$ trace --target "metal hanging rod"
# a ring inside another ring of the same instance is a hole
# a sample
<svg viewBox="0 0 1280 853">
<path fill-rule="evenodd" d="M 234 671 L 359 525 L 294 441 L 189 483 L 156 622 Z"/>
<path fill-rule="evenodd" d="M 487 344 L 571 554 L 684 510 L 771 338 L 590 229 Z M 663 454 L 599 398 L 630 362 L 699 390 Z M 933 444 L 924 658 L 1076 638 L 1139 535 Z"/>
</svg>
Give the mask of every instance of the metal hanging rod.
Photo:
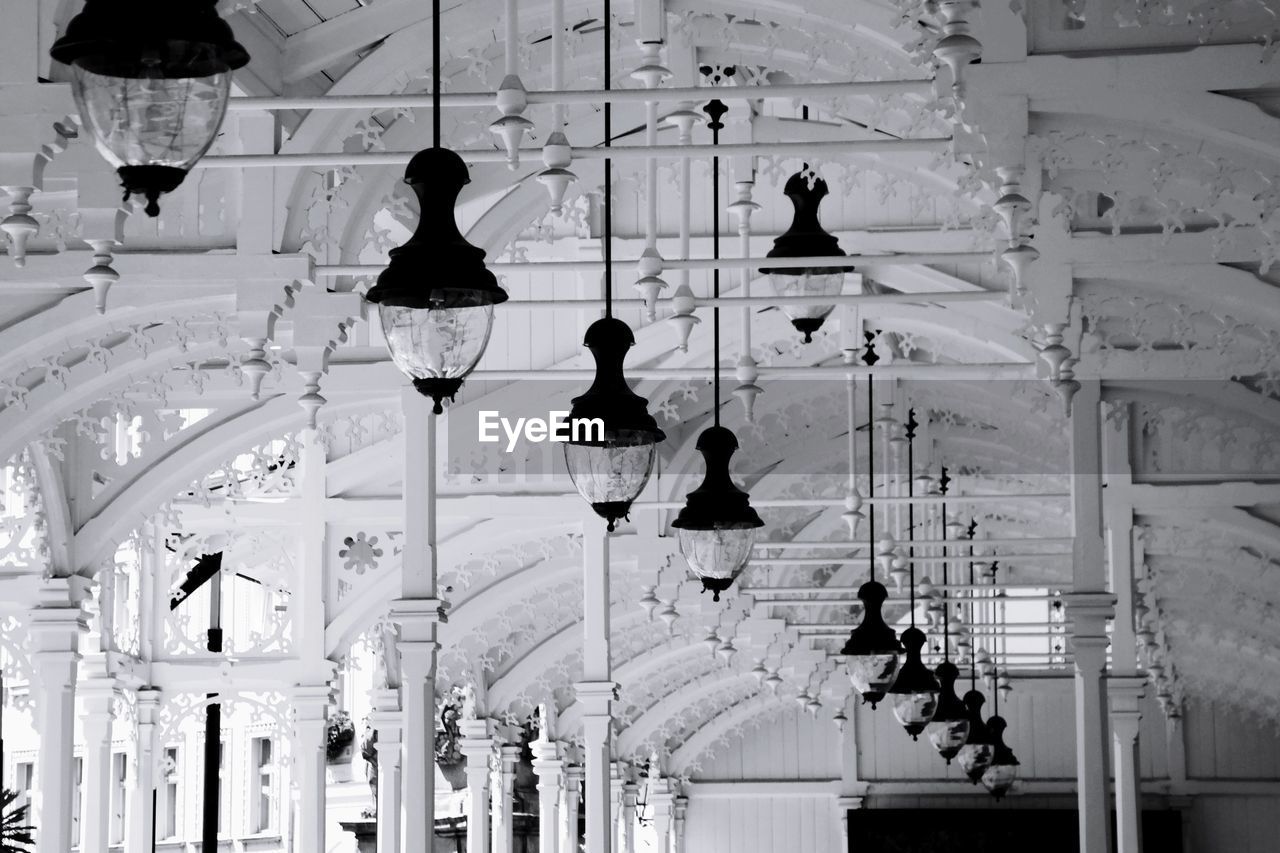
<svg viewBox="0 0 1280 853">
<path fill-rule="evenodd" d="M 931 584 L 936 589 L 954 592 L 965 591 L 990 591 L 1025 590 L 1038 592 L 1047 589 L 1056 592 L 1064 593 L 1072 591 L 1070 586 L 1025 583 L 1019 584 L 1005 584 Z M 741 590 L 755 595 L 764 593 L 773 594 L 821 593 L 852 595 L 857 593 L 859 586 L 742 586 Z M 1057 595 L 1029 596 L 1007 596 L 1007 601 L 1059 600 Z M 966 598 L 957 600 L 966 602 L 971 599 Z M 989 597 L 981 600 L 992 600 Z"/>
<path fill-rule="evenodd" d="M 942 546 L 955 547 L 959 541 L 965 545 L 1001 547 L 1030 545 L 1041 546 L 1073 546 L 1074 537 L 1020 537 L 1014 538 L 962 540 L 916 539 L 913 544 L 917 546 Z M 831 540 L 809 541 L 791 540 L 787 541 L 776 541 L 756 542 L 753 547 L 758 550 L 815 548 L 816 549 L 828 548 L 841 550 L 875 548 L 874 544 L 865 541 Z M 976 553 L 971 559 L 966 552 L 965 560 L 972 559 L 978 561 L 987 557 L 1002 558 L 1001 554 L 987 554 L 981 557 Z"/>
<path fill-rule="evenodd" d="M 805 159 L 822 155 L 910 153 L 942 153 L 951 145 L 950 137 L 910 139 L 832 140 L 797 142 L 765 142 L 675 145 L 654 145 L 637 144 L 610 148 L 572 147 L 573 160 L 601 160 L 608 156 L 614 159 L 677 158 L 721 156 L 726 157 L 760 155 L 792 156 Z M 193 169 L 242 168 L 334 168 L 346 166 L 405 166 L 418 151 L 365 151 L 361 152 L 320 153 L 237 154 L 205 156 L 194 164 Z M 509 162 L 507 151 L 498 149 L 457 150 L 464 161 L 472 164 Z M 541 148 L 526 148 L 518 153 L 532 162 L 541 162 Z"/>
<path fill-rule="evenodd" d="M 936 504 L 944 502 L 955 505 L 968 504 L 997 503 L 1019 500 L 1065 500 L 1071 498 L 1071 493 L 1012 493 L 959 496 L 954 495 L 892 496 L 878 496 L 864 498 L 862 503 L 874 505 Z M 781 508 L 830 507 L 845 507 L 845 498 L 760 498 L 752 498 L 752 505 L 758 507 Z M 637 500 L 632 507 L 652 509 L 678 509 L 685 504 L 681 501 L 643 501 Z M 878 378 L 885 366 L 877 365 L 874 371 Z M 838 366 L 830 371 L 838 373 L 846 367 Z M 761 374 L 764 378 L 766 368 L 761 368 Z M 630 376 L 637 372 L 628 371 Z M 968 562 L 967 554 L 963 559 Z M 825 560 L 828 564 L 835 561 Z"/>
<path fill-rule="evenodd" d="M 774 295 L 745 296 L 728 296 L 695 298 L 695 306 L 727 305 L 744 308 L 753 306 L 774 307 L 783 303 L 790 306 L 819 305 L 879 304 L 886 305 L 929 302 L 949 304 L 983 302 L 1003 302 L 1009 295 L 1004 291 L 961 291 L 955 292 L 875 294 L 848 294 L 836 296 L 804 296 L 781 298 Z M 512 299 L 504 303 L 504 309 L 519 308 L 532 310 L 581 309 L 604 309 L 604 299 Z M 639 309 L 647 307 L 644 299 L 615 299 L 611 301 L 615 308 L 621 307 Z"/>
<path fill-rule="evenodd" d="M 915 95 L 929 97 L 935 92 L 932 80 L 885 80 L 853 82 L 797 84 L 716 88 L 706 87 L 678 87 L 653 89 L 567 90 L 536 90 L 527 92 L 528 104 L 588 104 L 704 101 L 713 96 L 724 100 L 811 99 L 857 96 Z M 264 110 L 429 109 L 432 105 L 432 95 L 428 94 L 333 95 L 307 97 L 234 97 L 228 100 L 228 111 Z M 480 107 L 491 108 L 496 105 L 496 92 L 445 92 L 440 94 L 440 106 L 444 108 Z"/>
<path fill-rule="evenodd" d="M 749 268 L 767 269 L 793 267 L 822 267 L 832 265 L 832 257 L 790 258 L 747 257 L 743 258 L 721 258 L 663 259 L 663 270 L 693 270 Z M 840 259 L 844 265 L 895 266 L 976 263 L 992 261 L 992 252 L 957 252 L 953 253 L 917 253 L 850 255 Z M 494 262 L 485 264 L 494 274 L 546 272 L 601 272 L 605 268 L 602 260 L 539 260 L 523 262 Z M 317 264 L 313 269 L 316 276 L 325 277 L 376 275 L 385 269 L 385 264 L 355 264 L 335 265 Z M 987 297 L 982 297 L 982 291 L 962 291 L 969 299 L 1004 297 L 1007 291 L 986 291 Z M 898 298 L 899 294 L 859 294 L 860 301 L 872 302 Z M 639 259 L 615 260 L 615 268 L 635 266 Z M 909 294 L 920 300 L 933 294 Z M 955 292 L 948 291 L 938 295 L 956 296 Z M 786 299 L 788 304 L 797 303 L 796 297 Z"/>
<path fill-rule="evenodd" d="M 765 558 L 757 557 L 752 559 L 751 564 L 762 566 L 818 566 L 841 565 L 869 565 L 871 559 L 867 557 L 846 558 L 842 557 L 787 557 Z M 917 555 L 913 558 L 904 558 L 907 563 L 924 564 L 955 564 L 977 561 L 968 555 L 943 557 Z M 1036 560 L 1044 558 L 1068 558 L 1073 555 L 1069 552 L 1057 552 L 1040 554 L 1008 554 L 994 555 L 996 560 Z"/>
<path fill-rule="evenodd" d="M 762 598 L 756 603 L 770 605 L 823 607 L 828 606 L 847 606 L 858 607 L 862 605 L 860 599 L 846 597 L 837 598 L 791 598 L 787 599 L 767 598 Z M 1059 600 L 1057 596 L 1045 595 L 1019 596 L 1015 600 L 1021 602 L 1050 602 Z M 911 599 L 906 597 L 889 597 L 885 603 L 894 605 L 903 604 L 910 604 Z M 1000 627 L 998 625 L 979 623 L 963 623 L 968 627 Z M 1071 624 L 1069 622 L 1051 623 L 1057 625 Z M 922 601 L 917 597 L 917 602 Z"/>
</svg>

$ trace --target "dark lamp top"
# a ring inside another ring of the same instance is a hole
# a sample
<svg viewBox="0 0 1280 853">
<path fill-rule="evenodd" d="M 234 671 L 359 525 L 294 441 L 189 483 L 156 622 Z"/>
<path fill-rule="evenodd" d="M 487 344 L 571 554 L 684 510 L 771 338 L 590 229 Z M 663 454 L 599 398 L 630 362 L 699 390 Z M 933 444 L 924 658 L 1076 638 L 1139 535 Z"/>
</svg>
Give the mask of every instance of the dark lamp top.
<svg viewBox="0 0 1280 853">
<path fill-rule="evenodd" d="M 805 170 L 791 176 L 784 188 L 784 193 L 792 202 L 794 209 L 793 221 L 787 231 L 775 239 L 773 247 L 766 256 L 771 258 L 810 257 L 845 257 L 836 237 L 825 231 L 819 221 L 818 212 L 821 201 L 828 193 L 827 183 L 822 178 L 814 178 L 811 185 Z M 852 266 L 777 268 L 760 270 L 764 274 L 775 273 L 802 276 L 805 272 L 824 274 L 854 271 Z"/>
<path fill-rule="evenodd" d="M 467 167 L 459 155 L 445 148 L 430 148 L 417 153 L 407 166 L 405 180 L 419 200 L 420 218 L 415 232 L 405 244 L 389 251 L 390 262 L 366 296 L 367 302 L 414 309 L 448 309 L 500 304 L 509 298 L 484 263 L 485 251 L 469 243 L 457 228 L 454 210 L 458 196 L 470 179 Z"/>
<path fill-rule="evenodd" d="M 207 77 L 241 68 L 249 62 L 249 54 L 235 39 L 230 26 L 217 12 L 215 0 L 87 0 L 83 10 L 70 21 L 64 34 L 51 46 L 50 55 L 56 61 L 105 76 L 124 78 L 159 78 L 174 79 Z"/>
<path fill-rule="evenodd" d="M 906 649 L 906 660 L 901 668 L 893 685 L 888 692 L 896 694 L 905 694 L 935 692 L 940 691 L 940 685 L 934 675 L 921 661 L 921 650 L 928 639 L 918 628 L 910 627 L 901 634 L 901 643 Z"/>
<path fill-rule="evenodd" d="M 1007 728 L 1007 723 L 1001 716 L 995 715 L 988 720 L 986 725 L 994 745 L 994 749 L 991 766 L 1004 765 L 1018 766 L 1020 763 L 1012 751 L 1003 741 L 1003 734 Z"/>
<path fill-rule="evenodd" d="M 758 528 L 763 526 L 763 521 L 749 503 L 749 495 L 733 484 L 729 471 L 730 459 L 739 446 L 733 431 L 721 426 L 711 426 L 699 435 L 696 448 L 703 456 L 705 465 L 704 481 L 686 496 L 686 504 L 671 525 L 676 528 L 690 530 L 714 530 Z"/>
<path fill-rule="evenodd" d="M 592 384 L 586 392 L 573 399 L 569 420 L 598 418 L 604 422 L 604 442 L 580 440 L 573 443 L 591 446 L 618 443 L 660 443 L 666 436 L 649 413 L 647 400 L 634 392 L 627 383 L 623 369 L 626 353 L 635 342 L 634 334 L 626 322 L 613 317 L 605 317 L 593 322 L 584 335 L 584 344 L 591 352 L 596 364 L 596 373 Z"/>
<path fill-rule="evenodd" d="M 967 709 L 970 722 L 970 728 L 967 745 L 989 745 L 995 743 L 981 715 L 981 710 L 985 702 L 985 698 L 981 692 L 976 690 L 969 690 L 963 698 L 963 703 Z"/>
<path fill-rule="evenodd" d="M 902 646 L 892 628 L 885 623 L 881 612 L 883 604 L 888 597 L 887 589 L 877 581 L 871 580 L 859 587 L 857 596 L 863 603 L 863 617 L 861 623 L 852 631 L 849 639 L 840 653 L 847 656 L 894 654 L 902 652 Z"/>
<path fill-rule="evenodd" d="M 947 660 L 936 667 L 935 674 L 941 687 L 938 707 L 934 717 L 935 722 L 963 721 L 969 718 L 968 710 L 956 695 L 954 687 L 959 675 L 959 669 Z"/>
</svg>

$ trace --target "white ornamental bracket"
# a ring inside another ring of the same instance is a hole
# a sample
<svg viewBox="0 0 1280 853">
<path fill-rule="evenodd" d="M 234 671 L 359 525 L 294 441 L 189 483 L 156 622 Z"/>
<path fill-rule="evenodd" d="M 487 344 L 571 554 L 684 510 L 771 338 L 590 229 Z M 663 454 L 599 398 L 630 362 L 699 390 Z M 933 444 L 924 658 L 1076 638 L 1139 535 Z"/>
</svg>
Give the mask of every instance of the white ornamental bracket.
<svg viewBox="0 0 1280 853">
<path fill-rule="evenodd" d="M 266 358 L 266 347 L 274 338 L 277 321 L 294 305 L 294 295 L 301 285 L 293 281 L 248 279 L 237 282 L 236 299 L 236 326 L 239 336 L 246 342 L 248 350 L 241 362 L 241 370 L 250 382 L 251 399 L 259 400 L 264 377 L 272 370 Z"/>
<path fill-rule="evenodd" d="M 347 341 L 347 332 L 357 321 L 365 318 L 365 304 L 361 296 L 355 293 L 331 293 L 313 286 L 304 288 L 296 297 L 293 315 L 293 344 L 298 372 L 304 383 L 304 388 L 298 402 L 306 413 L 308 429 L 316 429 L 318 411 L 327 401 L 320 393 L 320 377 L 327 372 L 329 356 L 341 344 Z"/>
<path fill-rule="evenodd" d="M 0 126 L 0 188 L 8 198 L 8 213 L 0 222 L 0 229 L 8 236 L 9 252 L 16 266 L 24 267 L 28 242 L 39 232 L 38 221 L 32 216 L 31 194 L 43 188 L 45 168 L 68 144 L 76 134 L 75 108 L 68 85 L 46 84 L 6 85 L 0 92 L 0 111 L 7 119 Z"/>
</svg>

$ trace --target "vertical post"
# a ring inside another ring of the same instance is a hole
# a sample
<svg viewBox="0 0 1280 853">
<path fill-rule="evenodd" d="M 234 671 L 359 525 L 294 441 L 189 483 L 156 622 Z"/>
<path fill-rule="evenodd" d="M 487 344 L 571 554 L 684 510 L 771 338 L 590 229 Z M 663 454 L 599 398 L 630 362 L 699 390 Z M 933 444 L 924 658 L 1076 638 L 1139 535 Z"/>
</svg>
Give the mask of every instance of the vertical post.
<svg viewBox="0 0 1280 853">
<path fill-rule="evenodd" d="M 467 853 L 488 853 L 490 838 L 490 806 L 489 785 L 490 761 L 493 751 L 492 723 L 488 719 L 462 720 L 460 727 L 461 733 L 460 748 L 465 757 L 468 794 L 467 816 L 468 822 Z"/>
<path fill-rule="evenodd" d="M 672 853 L 672 824 L 674 801 L 674 795 L 671 789 L 669 780 L 662 778 L 650 780 L 650 800 L 653 805 L 655 830 L 657 837 L 657 853 Z"/>
<path fill-rule="evenodd" d="M 372 722 L 377 735 L 375 747 L 377 755 L 377 800 L 376 807 L 377 853 L 400 853 L 402 716 L 400 711 L 398 690 L 393 687 L 374 690 Z"/>
<path fill-rule="evenodd" d="M 110 809 L 112 758 L 111 749 L 113 708 L 115 700 L 115 688 L 111 679 L 94 679 L 81 686 L 81 702 L 83 710 L 81 717 L 82 730 L 84 739 L 82 793 L 82 828 L 79 848 L 82 853 L 107 853 L 110 839 Z"/>
<path fill-rule="evenodd" d="M 611 853 L 610 824 L 610 775 L 612 707 L 617 687 L 611 677 L 609 565 L 609 541 L 604 520 L 589 513 L 583 523 L 584 583 L 584 624 L 583 681 L 575 685 L 578 698 L 584 705 L 585 796 L 587 853 Z"/>
<path fill-rule="evenodd" d="M 548 738 L 545 731 L 534 746 L 533 768 L 538 780 L 537 786 L 539 797 L 539 853 L 558 853 L 559 841 L 559 799 L 561 794 L 564 762 L 559 758 L 559 745 Z"/>
<path fill-rule="evenodd" d="M 293 694 L 293 742 L 298 798 L 297 850 L 326 850 L 326 782 L 325 755 L 327 731 L 327 712 L 332 699 L 332 691 L 328 685 L 296 687 Z"/>
<path fill-rule="evenodd" d="M 1112 591 L 1117 599 L 1111 635 L 1112 661 L 1107 687 L 1110 700 L 1110 725 L 1116 820 L 1116 848 L 1119 853 L 1140 853 L 1142 796 L 1139 763 L 1140 702 L 1145 692 L 1146 680 L 1137 674 L 1138 654 L 1134 611 L 1136 550 L 1140 545 L 1133 524 L 1133 509 L 1131 497 L 1130 417 L 1107 418 L 1107 425 L 1102 426 L 1103 504 L 1107 553 Z M 1111 406 L 1129 406 L 1122 402 Z"/>
<path fill-rule="evenodd" d="M 623 777 L 623 767 L 620 762 L 612 761 L 610 768 L 610 837 L 612 846 L 616 850 L 621 850 L 623 846 L 622 833 L 623 829 L 621 820 L 622 816 L 623 792 L 625 781 Z"/>
<path fill-rule="evenodd" d="M 1138 761 L 1140 714 L 1140 701 L 1145 691 L 1145 678 L 1136 676 L 1110 678 L 1108 685 L 1111 703 L 1111 725 L 1115 782 L 1116 826 L 1117 833 L 1116 846 L 1117 853 L 1141 853 L 1141 814 L 1142 802 Z"/>
<path fill-rule="evenodd" d="M 390 618 L 400 626 L 401 706 L 403 715 L 401 824 L 401 853 L 434 853 L 434 774 L 436 634 L 438 622 L 445 621 L 443 603 L 437 597 L 436 509 L 436 416 L 432 415 L 430 402 L 410 387 L 403 389 L 401 400 L 405 423 L 404 533 L 401 597 L 391 603 Z"/>
<path fill-rule="evenodd" d="M 685 834 L 688 804 L 688 798 L 684 796 L 677 796 L 674 801 L 674 817 L 673 821 L 674 847 L 673 853 L 685 853 Z"/>
<path fill-rule="evenodd" d="M 129 775 L 129 785 L 127 793 L 125 850 L 129 853 L 148 853 L 152 850 L 155 813 L 155 781 L 158 756 L 156 742 L 158 727 L 156 722 L 161 700 L 160 690 L 145 688 L 137 691 L 136 697 L 137 719 L 137 749 L 134 769 Z"/>
<path fill-rule="evenodd" d="M 562 853 L 581 853 L 581 839 L 579 828 L 581 785 L 583 778 L 583 769 L 580 765 L 574 764 L 567 767 L 565 773 L 564 806 L 564 830 L 560 847 Z"/>
<path fill-rule="evenodd" d="M 623 815 L 622 819 L 624 836 L 622 844 L 623 848 L 622 853 L 635 853 L 636 827 L 636 814 L 638 798 L 638 787 L 634 779 L 629 779 L 624 783 L 623 796 Z"/>
<path fill-rule="evenodd" d="M 493 853 L 514 853 L 513 801 L 515 772 L 521 749 L 518 745 L 504 744 L 499 749 L 498 784 L 494 792 L 494 796 L 497 802 L 494 808 L 494 826 Z"/>
<path fill-rule="evenodd" d="M 1106 718 L 1106 697 L 1103 687 L 1108 642 L 1106 624 L 1114 611 L 1114 596 L 1107 591 L 1102 498 L 1101 407 L 1099 380 L 1084 381 L 1071 409 L 1071 461 L 1074 538 L 1073 555 L 1073 593 L 1064 596 L 1073 624 L 1072 645 L 1075 664 L 1075 707 L 1079 835 L 1081 853 L 1109 853 L 1109 820 Z"/>
<path fill-rule="evenodd" d="M 34 707 L 33 722 L 40 743 L 33 810 L 34 824 L 40 828 L 36 838 L 36 853 L 66 853 L 71 847 L 73 777 L 73 720 L 76 679 L 79 660 L 79 636 L 88 630 L 73 579 L 57 578 L 45 581 L 40 593 L 41 603 L 29 613 L 32 655 Z"/>
</svg>

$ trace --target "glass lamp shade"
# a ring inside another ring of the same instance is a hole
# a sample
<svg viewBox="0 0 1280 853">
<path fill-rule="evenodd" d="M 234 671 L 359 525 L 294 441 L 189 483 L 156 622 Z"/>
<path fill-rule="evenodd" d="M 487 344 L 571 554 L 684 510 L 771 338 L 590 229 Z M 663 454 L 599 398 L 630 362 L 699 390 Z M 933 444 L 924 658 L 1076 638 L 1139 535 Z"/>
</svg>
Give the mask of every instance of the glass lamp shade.
<svg viewBox="0 0 1280 853">
<path fill-rule="evenodd" d="M 926 641 L 925 633 L 914 627 L 910 627 L 902 633 L 901 641 L 906 649 L 905 660 L 894 683 L 888 691 L 891 697 L 895 716 L 913 740 L 917 740 L 920 734 L 934 717 L 938 706 L 940 686 L 935 676 L 921 661 L 921 650 Z"/>
<path fill-rule="evenodd" d="M 825 318 L 834 310 L 834 304 L 788 304 L 785 299 L 798 296 L 809 297 L 837 296 L 843 291 L 844 271 L 824 268 L 802 269 L 799 273 L 775 271 L 769 276 L 774 292 L 782 302 L 781 308 L 791 321 L 793 326 L 805 336 L 804 343 L 812 343 L 812 334 L 822 327 Z"/>
<path fill-rule="evenodd" d="M 842 650 L 852 685 L 867 703 L 875 708 L 896 680 L 901 662 L 902 647 L 893 629 L 885 623 L 881 611 L 888 594 L 886 588 L 872 579 L 861 586 L 857 594 L 863 605 L 863 619 L 854 630 Z"/>
<path fill-rule="evenodd" d="M 938 666 L 935 672 L 941 687 L 937 709 L 933 718 L 926 727 L 925 731 L 933 748 L 950 764 L 967 742 L 970 728 L 970 722 L 967 709 L 955 694 L 954 685 L 958 675 L 958 669 L 948 661 Z"/>
<path fill-rule="evenodd" d="M 963 771 L 973 784 L 977 784 L 994 757 L 994 742 L 988 729 L 981 717 L 981 709 L 986 700 L 979 691 L 971 690 L 965 694 L 964 701 L 969 717 L 969 734 L 966 742 L 957 755 L 957 759 Z"/>
<path fill-rule="evenodd" d="M 416 231 L 405 244 L 390 250 L 390 263 L 364 298 L 377 307 L 391 359 L 423 395 L 432 398 L 437 415 L 443 411 L 443 399 L 452 399 L 485 352 L 492 328 L 494 307 L 508 298 L 484 263 L 485 252 L 467 242 L 458 230 L 453 209 L 462 187 L 470 181 L 466 165 L 456 153 L 438 147 L 416 153 L 406 168 L 405 181 L 418 197 L 420 216 Z"/>
<path fill-rule="evenodd" d="M 845 258 L 836 238 L 823 229 L 817 216 L 821 201 L 828 193 L 827 183 L 810 171 L 807 166 L 787 181 L 783 191 L 794 206 L 793 220 L 787 231 L 775 239 L 774 246 L 767 255 L 771 258 Z M 803 334 L 805 343 L 811 342 L 813 333 L 819 330 L 835 305 L 821 302 L 797 304 L 785 301 L 799 297 L 832 297 L 840 294 L 845 274 L 854 268 L 843 266 L 798 266 L 763 269 L 770 279 L 775 293 L 781 300 L 783 309 L 795 328 Z"/>
<path fill-rule="evenodd" d="M 146 212 L 153 217 L 159 214 L 158 197 L 177 188 L 193 164 L 208 151 L 216 137 L 226 111 L 233 71 L 247 64 L 249 57 L 217 12 L 214 0 L 171 3 L 160 0 L 134 0 L 126 12 L 106 0 L 88 0 L 82 12 L 69 23 L 65 35 L 51 47 L 52 58 L 72 67 L 72 92 L 82 121 L 102 156 L 118 171 L 126 196 L 137 193 L 147 198 Z"/>
<path fill-rule="evenodd" d="M 443 396 L 453 397 L 463 380 L 474 368 L 485 351 L 492 329 L 494 311 L 492 304 L 446 308 L 415 308 L 381 303 L 378 313 L 388 350 L 396 366 L 417 385 L 424 384 L 437 387 L 453 387 L 449 394 L 436 397 L 435 411 L 441 413 Z"/>
<path fill-rule="evenodd" d="M 764 524 L 749 502 L 749 495 L 733 484 L 729 470 L 730 460 L 739 445 L 732 431 L 720 426 L 711 426 L 700 434 L 696 447 L 704 458 L 705 470 L 703 482 L 686 496 L 686 504 L 671 525 L 677 530 L 679 545 L 692 573 L 702 581 L 704 591 L 712 591 L 714 601 L 719 601 L 721 592 L 727 590 L 746 567 L 757 531 Z"/>
<path fill-rule="evenodd" d="M 1000 800 L 1010 790 L 1017 778 L 1019 762 L 1011 750 L 1003 741 L 1003 734 L 1007 727 L 1005 720 L 998 715 L 993 717 L 986 723 L 994 741 L 992 760 L 981 776 L 982 783 L 996 800 Z"/>
<path fill-rule="evenodd" d="M 634 393 L 627 383 L 623 369 L 626 353 L 635 342 L 634 335 L 626 323 L 614 317 L 605 317 L 593 323 L 587 330 L 584 341 L 597 363 L 592 387 L 571 402 L 570 423 L 598 421 L 597 429 L 571 430 L 571 441 L 565 444 L 565 456 L 571 479 L 579 493 L 606 522 L 610 531 L 614 530 L 618 520 L 626 517 L 632 503 L 647 483 L 657 456 L 656 446 L 666 437 L 648 411 L 648 400 Z"/>
</svg>

